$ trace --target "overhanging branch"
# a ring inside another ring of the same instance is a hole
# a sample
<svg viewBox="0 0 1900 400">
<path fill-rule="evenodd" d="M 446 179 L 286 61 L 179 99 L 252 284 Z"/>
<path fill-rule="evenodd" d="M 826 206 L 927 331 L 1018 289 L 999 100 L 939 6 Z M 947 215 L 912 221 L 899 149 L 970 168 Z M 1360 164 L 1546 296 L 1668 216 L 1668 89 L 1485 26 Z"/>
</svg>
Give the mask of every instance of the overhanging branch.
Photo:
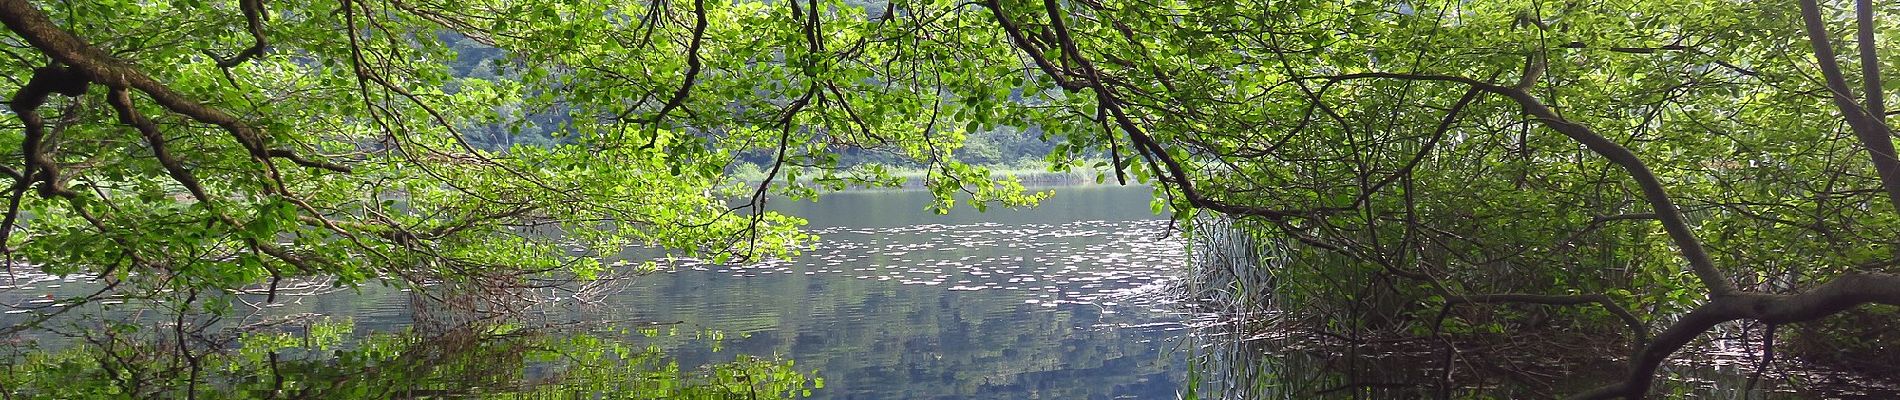
<svg viewBox="0 0 1900 400">
<path fill-rule="evenodd" d="M 1457 76 L 1374 72 L 1309 78 L 1336 81 L 1363 79 L 1392 79 L 1449 82 L 1464 84 L 1488 92 L 1505 96 L 1518 103 L 1524 112 L 1537 119 L 1547 127 L 1561 133 L 1622 168 L 1638 185 L 1646 202 L 1653 208 L 1652 212 L 1662 224 L 1681 255 L 1689 264 L 1690 269 L 1710 292 L 1711 296 L 1719 297 L 1737 293 L 1735 287 L 1715 266 L 1713 261 L 1689 225 L 1681 210 L 1667 193 L 1658 176 L 1633 152 L 1597 133 L 1592 129 L 1562 117 L 1529 92 L 1519 89 Z"/>
</svg>

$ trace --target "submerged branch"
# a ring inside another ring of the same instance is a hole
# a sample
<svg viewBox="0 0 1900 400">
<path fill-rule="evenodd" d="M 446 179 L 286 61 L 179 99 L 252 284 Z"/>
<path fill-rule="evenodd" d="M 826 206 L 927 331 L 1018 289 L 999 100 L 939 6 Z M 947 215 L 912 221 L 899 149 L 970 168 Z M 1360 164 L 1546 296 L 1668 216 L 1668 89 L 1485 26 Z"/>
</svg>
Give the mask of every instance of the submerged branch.
<svg viewBox="0 0 1900 400">
<path fill-rule="evenodd" d="M 1692 311 L 1663 331 L 1631 361 L 1631 370 L 1624 381 L 1572 397 L 1578 399 L 1643 398 L 1653 384 L 1657 370 L 1670 356 L 1704 333 L 1722 323 L 1740 320 L 1753 320 L 1776 325 L 1816 320 L 1856 307 L 1869 304 L 1900 305 L 1900 275 L 1881 273 L 1850 273 L 1835 278 L 1819 286 L 1801 293 L 1788 295 L 1745 293 L 1717 297 Z"/>
</svg>

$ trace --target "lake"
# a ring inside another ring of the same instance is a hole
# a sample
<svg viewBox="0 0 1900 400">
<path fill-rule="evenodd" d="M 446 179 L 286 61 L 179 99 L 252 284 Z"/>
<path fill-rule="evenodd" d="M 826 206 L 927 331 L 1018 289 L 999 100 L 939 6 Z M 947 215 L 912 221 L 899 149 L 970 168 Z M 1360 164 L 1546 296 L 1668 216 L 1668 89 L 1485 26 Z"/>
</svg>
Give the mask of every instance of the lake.
<svg viewBox="0 0 1900 400">
<path fill-rule="evenodd" d="M 738 268 L 688 265 L 642 279 L 608 302 L 639 320 L 684 322 L 687 327 L 727 332 L 723 352 L 783 355 L 827 378 L 827 386 L 813 395 L 821 399 L 1048 398 L 1052 399 L 1173 398 L 1185 380 L 1177 338 L 1185 326 L 1168 305 L 1156 303 L 1173 266 L 1186 257 L 1180 239 L 1165 237 L 1168 222 L 1150 214 L 1147 188 L 1067 187 L 1045 208 L 975 212 L 965 206 L 941 217 L 924 211 L 930 194 L 919 191 L 874 191 L 831 194 L 819 203 L 779 203 L 777 209 L 810 219 L 822 242 L 799 258 Z M 688 363 L 732 358 L 697 346 L 701 350 L 675 352 Z"/>
<path fill-rule="evenodd" d="M 918 191 L 859 191 L 827 195 L 822 203 L 776 202 L 773 208 L 812 220 L 809 230 L 823 238 L 799 257 L 744 265 L 710 265 L 688 260 L 668 261 L 656 272 L 599 285 L 585 302 L 560 288 L 524 292 L 544 303 L 514 320 L 471 325 L 412 291 L 374 286 L 335 291 L 317 283 L 285 289 L 324 293 L 291 298 L 219 321 L 200 319 L 185 326 L 250 327 L 245 335 L 205 335 L 189 348 L 222 350 L 231 375 L 208 380 L 210 390 L 310 394 L 310 398 L 459 397 L 593 398 L 602 391 L 612 398 L 724 398 L 740 392 L 725 389 L 709 395 L 685 395 L 674 375 L 704 375 L 714 384 L 748 388 L 762 380 L 792 383 L 784 394 L 820 399 L 1104 399 L 1247 398 L 1401 398 L 1490 396 L 1545 397 L 1583 385 L 1525 385 L 1502 373 L 1444 384 L 1429 373 L 1437 358 L 1267 340 L 1242 343 L 1228 339 L 1221 322 L 1184 311 L 1167 293 L 1186 256 L 1185 240 L 1170 234 L 1170 222 L 1150 212 L 1147 187 L 1067 186 L 1041 208 L 977 213 L 964 206 L 947 215 L 928 214 L 929 193 Z M 1802 398 L 1890 392 L 1854 392 L 1838 383 L 1822 391 L 1784 389 L 1770 381 L 1752 396 L 1742 391 L 1750 370 L 1741 354 L 1678 365 L 1660 392 L 1711 398 Z M 5 300 L 11 304 L 53 301 L 89 290 L 78 280 L 28 276 L 8 284 Z M 109 305 L 84 313 L 144 325 L 161 353 L 175 321 Z M 20 343 L 53 352 L 80 343 L 117 343 L 118 335 L 30 334 Z M 117 375 L 32 375 L 47 367 L 15 361 L 15 381 L 97 379 L 122 391 L 126 381 Z M 1582 371 L 1534 365 L 1526 369 L 1602 383 L 1620 364 Z M 1823 383 L 1847 377 L 1818 373 L 1770 378 Z M 573 325 L 577 328 L 527 336 L 514 328 Z M 614 364 L 606 370 L 574 367 L 588 362 Z M 28 314 L 7 314 L 0 321 L 15 324 Z M 368 375 L 389 377 L 354 387 Z"/>
</svg>

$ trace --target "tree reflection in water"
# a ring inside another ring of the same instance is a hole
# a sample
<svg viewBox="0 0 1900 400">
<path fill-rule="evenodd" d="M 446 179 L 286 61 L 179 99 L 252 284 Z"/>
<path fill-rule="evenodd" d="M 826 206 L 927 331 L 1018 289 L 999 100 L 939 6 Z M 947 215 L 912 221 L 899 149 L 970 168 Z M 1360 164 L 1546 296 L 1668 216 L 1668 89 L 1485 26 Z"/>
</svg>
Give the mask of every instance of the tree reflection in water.
<svg viewBox="0 0 1900 400">
<path fill-rule="evenodd" d="M 130 317 L 107 322 L 101 317 L 87 317 L 89 328 L 61 334 L 74 340 L 42 346 L 16 346 L 0 372 L 0 392 L 8 398 L 386 399 L 419 398 L 665 398 L 670 399 L 801 398 L 824 386 L 816 371 L 800 371 L 791 360 L 741 355 L 731 362 L 684 368 L 656 346 L 639 344 L 639 339 L 678 334 L 671 326 L 644 324 L 637 326 L 530 324 L 476 318 L 459 325 L 425 324 L 394 332 L 357 334 L 353 321 L 304 315 L 281 316 L 264 322 L 210 329 L 212 322 L 191 323 L 189 318 L 171 318 L 161 324 Z"/>
<path fill-rule="evenodd" d="M 1445 348 L 1428 343 L 1367 340 L 1353 345 L 1347 339 L 1288 332 L 1248 336 L 1234 324 L 1203 326 L 1192 338 L 1194 351 L 1188 364 L 1191 399 L 1279 399 L 1346 398 L 1404 399 L 1421 398 L 1558 398 L 1566 389 L 1555 376 L 1568 376 L 1570 381 L 1586 381 L 1596 373 L 1561 360 L 1539 360 L 1525 353 L 1509 349 L 1510 344 L 1494 344 L 1493 350 L 1454 355 L 1454 366 L 1447 370 Z"/>
<path fill-rule="evenodd" d="M 1262 335 L 1260 327 L 1231 322 L 1206 322 L 1188 336 L 1188 384 L 1183 399 L 1485 399 L 1560 398 L 1623 372 L 1616 355 L 1591 352 L 1587 337 L 1570 337 L 1493 335 L 1460 337 L 1453 343 L 1440 340 L 1385 340 L 1362 338 L 1355 344 L 1349 338 L 1282 330 Z M 1754 354 L 1721 350 L 1733 346 L 1711 345 L 1692 349 L 1696 359 L 1666 367 L 1656 383 L 1656 398 L 1745 399 L 1895 398 L 1900 391 L 1850 373 L 1806 366 L 1774 368 L 1757 378 Z"/>
</svg>

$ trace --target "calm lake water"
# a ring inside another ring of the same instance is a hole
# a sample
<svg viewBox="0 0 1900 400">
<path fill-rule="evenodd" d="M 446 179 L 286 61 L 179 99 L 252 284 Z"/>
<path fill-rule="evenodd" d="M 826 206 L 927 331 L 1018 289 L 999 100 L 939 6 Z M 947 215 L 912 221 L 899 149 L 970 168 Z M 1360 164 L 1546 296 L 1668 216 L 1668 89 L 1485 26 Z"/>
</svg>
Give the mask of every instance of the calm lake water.
<svg viewBox="0 0 1900 400">
<path fill-rule="evenodd" d="M 723 352 L 783 355 L 827 378 L 827 386 L 813 395 L 822 399 L 1062 399 L 1173 398 L 1184 383 L 1183 356 L 1176 339 L 1185 327 L 1169 306 L 1153 303 L 1174 265 L 1186 259 L 1181 240 L 1163 237 L 1168 223 L 1151 214 L 1146 188 L 1066 187 L 1045 208 L 976 212 L 964 207 L 946 216 L 924 212 L 928 192 L 854 192 L 829 195 L 820 203 L 781 203 L 776 208 L 809 219 L 823 241 L 800 258 L 739 268 L 692 265 L 640 280 L 610 302 L 637 320 L 684 321 L 687 326 L 727 332 Z M 688 362 L 730 359 L 702 347 L 685 346 L 676 354 Z"/>
<path fill-rule="evenodd" d="M 792 379 L 815 384 L 808 396 L 818 399 L 1177 399 L 1192 386 L 1201 398 L 1394 398 L 1465 397 L 1480 393 L 1511 398 L 1544 397 L 1573 390 L 1566 387 L 1512 385 L 1504 372 L 1448 386 L 1429 385 L 1434 358 L 1359 353 L 1355 350 L 1234 342 L 1219 335 L 1222 326 L 1190 315 L 1165 299 L 1169 281 L 1187 259 L 1183 239 L 1167 235 L 1170 222 L 1149 212 L 1149 189 L 1103 186 L 1061 187 L 1056 197 L 1038 209 L 976 212 L 964 206 L 946 216 L 927 213 L 928 193 L 911 191 L 850 192 L 829 195 L 820 203 L 778 202 L 774 208 L 809 219 L 822 240 L 800 257 L 741 266 L 672 261 L 660 271 L 614 284 L 612 294 L 586 304 L 547 291 L 553 305 L 532 313 L 533 324 L 610 321 L 590 335 L 644 349 L 685 370 L 752 357 L 783 363 L 803 375 Z M 411 292 L 388 288 L 366 288 L 292 299 L 222 324 L 254 324 L 285 316 L 318 315 L 348 321 L 357 337 L 388 333 L 414 334 L 410 327 L 433 317 Z M 1877 390 L 1806 393 L 1783 389 L 1743 394 L 1748 370 L 1739 356 L 1678 365 L 1660 392 L 1702 398 L 1812 398 L 1888 393 Z M 2 299 L 13 304 L 47 294 L 57 298 L 81 294 L 84 283 L 36 277 L 11 284 Z M 559 357 L 536 357 L 520 357 L 502 365 L 504 381 L 550 381 Z M 1622 366 L 1582 371 L 1519 366 L 1535 375 L 1570 376 L 1595 384 Z M 468 352 L 469 346 L 447 348 L 432 337 L 411 343 L 423 353 Z M 28 338 L 49 349 L 71 338 L 48 334 Z M 584 386 L 557 397 L 593 398 Z M 1827 374 L 1775 378 L 1825 382 Z M 434 382 L 429 387 L 472 387 L 458 382 Z M 24 315 L 0 315 L 0 323 L 14 323 Z M 325 358 L 329 352 L 306 352 L 303 357 Z M 363 370 L 389 372 L 388 366 L 374 365 Z"/>
<path fill-rule="evenodd" d="M 1067 399 L 1174 398 L 1186 382 L 1180 338 L 1187 327 L 1171 305 L 1157 303 L 1171 271 L 1186 258 L 1181 239 L 1167 236 L 1168 222 L 1150 213 L 1148 188 L 1067 187 L 1043 208 L 976 212 L 965 205 L 945 216 L 924 211 L 931 197 L 922 191 L 872 191 L 831 194 L 820 203 L 780 201 L 773 208 L 809 219 L 821 240 L 799 257 L 747 265 L 708 265 L 686 260 L 665 263 L 661 271 L 614 283 L 613 292 L 596 303 L 576 303 L 554 291 L 534 293 L 555 300 L 552 306 L 537 308 L 527 325 L 576 321 L 616 321 L 630 327 L 652 327 L 664 333 L 610 332 L 611 339 L 654 350 L 686 369 L 748 357 L 794 362 L 795 369 L 825 382 L 809 394 L 816 399 Z M 439 316 L 406 290 L 368 286 L 352 290 L 283 299 L 260 312 L 218 322 L 227 326 L 254 324 L 285 316 L 321 316 L 349 321 L 355 336 L 406 332 L 415 324 L 440 325 Z M 82 294 L 93 286 L 77 280 L 37 276 L 13 282 L 0 300 L 40 303 Z M 138 319 L 162 328 L 171 322 L 108 306 L 80 313 Z M 28 338 L 42 348 L 61 348 L 76 342 L 69 335 L 45 334 Z M 0 323 L 16 323 L 31 314 L 0 315 Z"/>
</svg>

